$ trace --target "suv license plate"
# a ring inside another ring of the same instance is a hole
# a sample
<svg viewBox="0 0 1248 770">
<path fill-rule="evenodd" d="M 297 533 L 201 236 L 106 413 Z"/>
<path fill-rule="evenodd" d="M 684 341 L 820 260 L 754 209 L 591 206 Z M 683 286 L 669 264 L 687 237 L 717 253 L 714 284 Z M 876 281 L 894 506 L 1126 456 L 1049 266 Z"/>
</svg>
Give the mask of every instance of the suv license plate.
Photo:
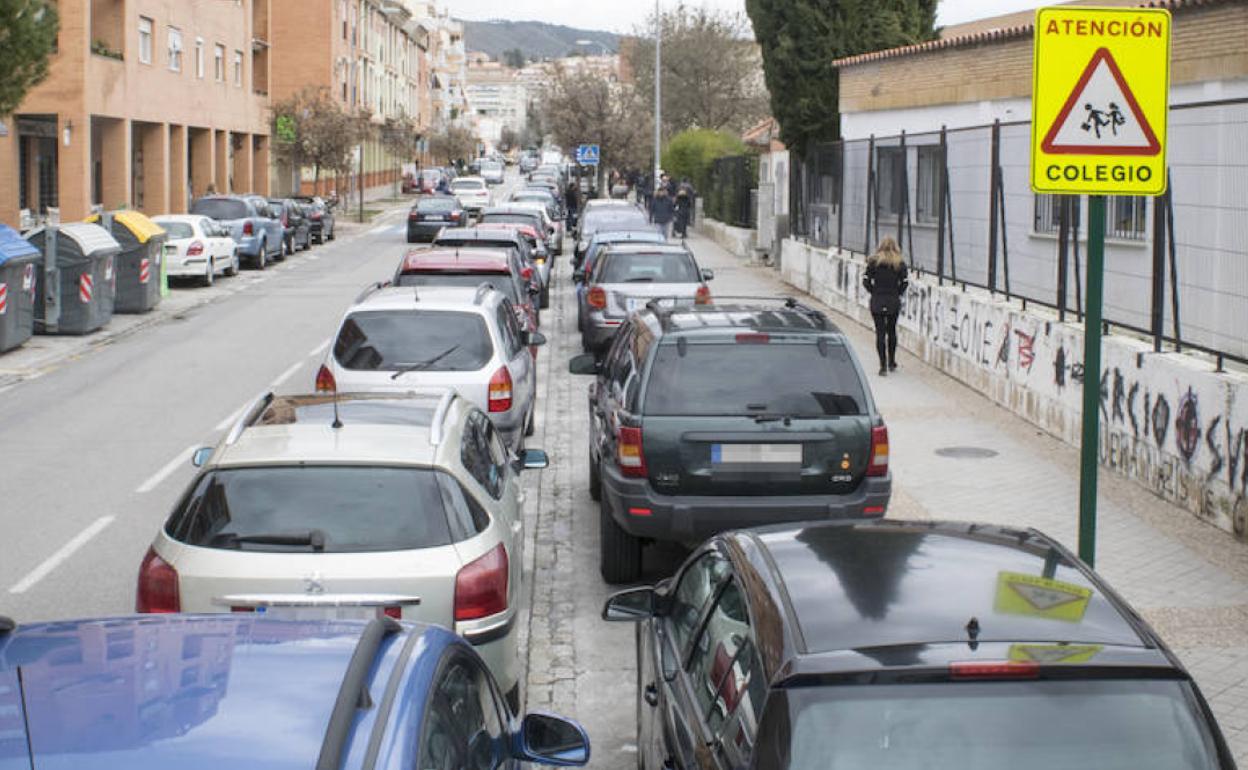
<svg viewBox="0 0 1248 770">
<path fill-rule="evenodd" d="M 653 301 L 655 298 L 641 297 L 625 297 L 626 310 L 631 313 L 639 309 L 645 308 L 649 302 Z M 659 298 L 656 303 L 658 307 L 674 307 L 676 303 L 675 298 Z"/>
<path fill-rule="evenodd" d="M 797 443 L 790 444 L 713 444 L 711 448 L 711 460 L 713 465 L 745 465 L 800 466 L 802 461 L 802 445 Z"/>
</svg>

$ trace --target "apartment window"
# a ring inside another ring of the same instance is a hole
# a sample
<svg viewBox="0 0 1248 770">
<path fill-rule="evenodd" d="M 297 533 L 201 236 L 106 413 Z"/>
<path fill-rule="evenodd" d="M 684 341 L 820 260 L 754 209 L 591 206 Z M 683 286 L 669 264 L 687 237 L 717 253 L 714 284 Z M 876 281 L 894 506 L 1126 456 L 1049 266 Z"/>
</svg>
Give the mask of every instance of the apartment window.
<svg viewBox="0 0 1248 770">
<path fill-rule="evenodd" d="M 942 178 L 943 154 L 939 145 L 917 147 L 916 221 L 928 223 L 939 221 L 940 213 L 939 209 L 940 199 L 940 187 Z"/>
<path fill-rule="evenodd" d="M 204 78 L 205 72 L 204 41 L 202 38 L 196 38 L 195 47 L 195 67 L 196 77 L 200 79 Z"/>
<path fill-rule="evenodd" d="M 237 88 L 243 86 L 243 52 L 236 50 L 234 53 L 233 70 L 234 84 Z"/>
<path fill-rule="evenodd" d="M 905 156 L 901 147 L 879 147 L 877 151 L 877 172 L 876 176 L 878 211 L 880 215 L 898 215 L 902 210 L 905 193 L 903 182 L 903 172 Z"/>
<path fill-rule="evenodd" d="M 225 47 L 220 44 L 214 44 L 214 79 L 219 82 L 225 81 Z"/>
<path fill-rule="evenodd" d="M 139 62 L 147 64 L 152 64 L 153 42 L 153 20 L 145 17 L 139 17 Z"/>
<path fill-rule="evenodd" d="M 1147 197 L 1139 196 L 1110 196 L 1108 200 L 1107 212 L 1106 237 L 1129 240 L 1144 240 L 1145 236 Z"/>
<path fill-rule="evenodd" d="M 167 41 L 168 67 L 170 71 L 176 72 L 180 72 L 182 68 L 182 56 L 183 50 L 182 35 L 180 30 L 174 27 L 167 27 Z"/>
</svg>

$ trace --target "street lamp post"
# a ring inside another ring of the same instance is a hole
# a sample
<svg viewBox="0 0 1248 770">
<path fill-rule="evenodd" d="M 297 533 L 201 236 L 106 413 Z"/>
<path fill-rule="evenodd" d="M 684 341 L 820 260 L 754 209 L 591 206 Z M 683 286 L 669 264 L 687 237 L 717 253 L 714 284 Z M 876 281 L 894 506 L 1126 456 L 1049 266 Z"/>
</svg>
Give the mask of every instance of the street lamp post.
<svg viewBox="0 0 1248 770">
<path fill-rule="evenodd" d="M 662 24 L 660 9 L 660 0 L 655 0 L 655 15 L 656 31 L 654 81 L 654 156 L 651 194 L 655 191 L 659 182 L 659 174 L 661 166 L 661 68 Z"/>
</svg>

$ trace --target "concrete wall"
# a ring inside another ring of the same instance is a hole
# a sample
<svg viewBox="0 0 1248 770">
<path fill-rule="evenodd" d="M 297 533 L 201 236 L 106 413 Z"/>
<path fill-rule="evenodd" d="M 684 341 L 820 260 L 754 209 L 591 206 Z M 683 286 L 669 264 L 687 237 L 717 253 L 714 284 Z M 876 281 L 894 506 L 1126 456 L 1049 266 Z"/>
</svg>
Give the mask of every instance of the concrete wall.
<svg viewBox="0 0 1248 770">
<path fill-rule="evenodd" d="M 752 260 L 756 257 L 755 248 L 757 241 L 755 230 L 731 226 L 705 216 L 703 212 L 702 200 L 698 198 L 693 230 L 712 240 L 739 259 Z"/>
<path fill-rule="evenodd" d="M 1248 376 L 1213 372 L 1208 364 L 1181 353 L 1153 353 L 1150 344 L 1112 334 L 1104 339 L 1102 357 L 1100 459 L 1104 466 L 1133 480 L 1167 500 L 1244 541 L 1248 541 Z M 930 364 L 1071 445 L 1079 445 L 1083 372 L 1083 332 L 1080 324 L 1058 322 L 1055 315 L 989 296 L 986 292 L 939 285 L 933 280 L 912 278 L 899 327 L 901 345 Z M 869 327 L 868 296 L 861 283 L 864 264 L 858 255 L 815 248 L 788 238 L 782 245 L 782 279 Z"/>
</svg>

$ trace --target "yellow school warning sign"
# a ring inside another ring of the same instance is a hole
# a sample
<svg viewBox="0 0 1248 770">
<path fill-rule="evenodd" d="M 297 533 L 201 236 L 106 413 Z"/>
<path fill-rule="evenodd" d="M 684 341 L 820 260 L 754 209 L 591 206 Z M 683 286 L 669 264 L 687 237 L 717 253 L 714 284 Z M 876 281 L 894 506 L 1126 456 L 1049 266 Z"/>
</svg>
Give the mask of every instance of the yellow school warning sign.
<svg viewBox="0 0 1248 770">
<path fill-rule="evenodd" d="M 1158 195 L 1166 189 L 1165 149 L 1169 83 L 1170 13 L 1164 9 L 1063 7 L 1040 8 L 1036 15 L 1033 67 L 1031 179 L 1033 190 L 1040 193 Z"/>
<path fill-rule="evenodd" d="M 1003 571 L 998 574 L 994 611 L 1006 614 L 1024 615 L 1037 618 L 1070 622 L 1079 622 L 1083 617 L 1093 592 L 1090 588 L 1029 574 Z"/>
</svg>

